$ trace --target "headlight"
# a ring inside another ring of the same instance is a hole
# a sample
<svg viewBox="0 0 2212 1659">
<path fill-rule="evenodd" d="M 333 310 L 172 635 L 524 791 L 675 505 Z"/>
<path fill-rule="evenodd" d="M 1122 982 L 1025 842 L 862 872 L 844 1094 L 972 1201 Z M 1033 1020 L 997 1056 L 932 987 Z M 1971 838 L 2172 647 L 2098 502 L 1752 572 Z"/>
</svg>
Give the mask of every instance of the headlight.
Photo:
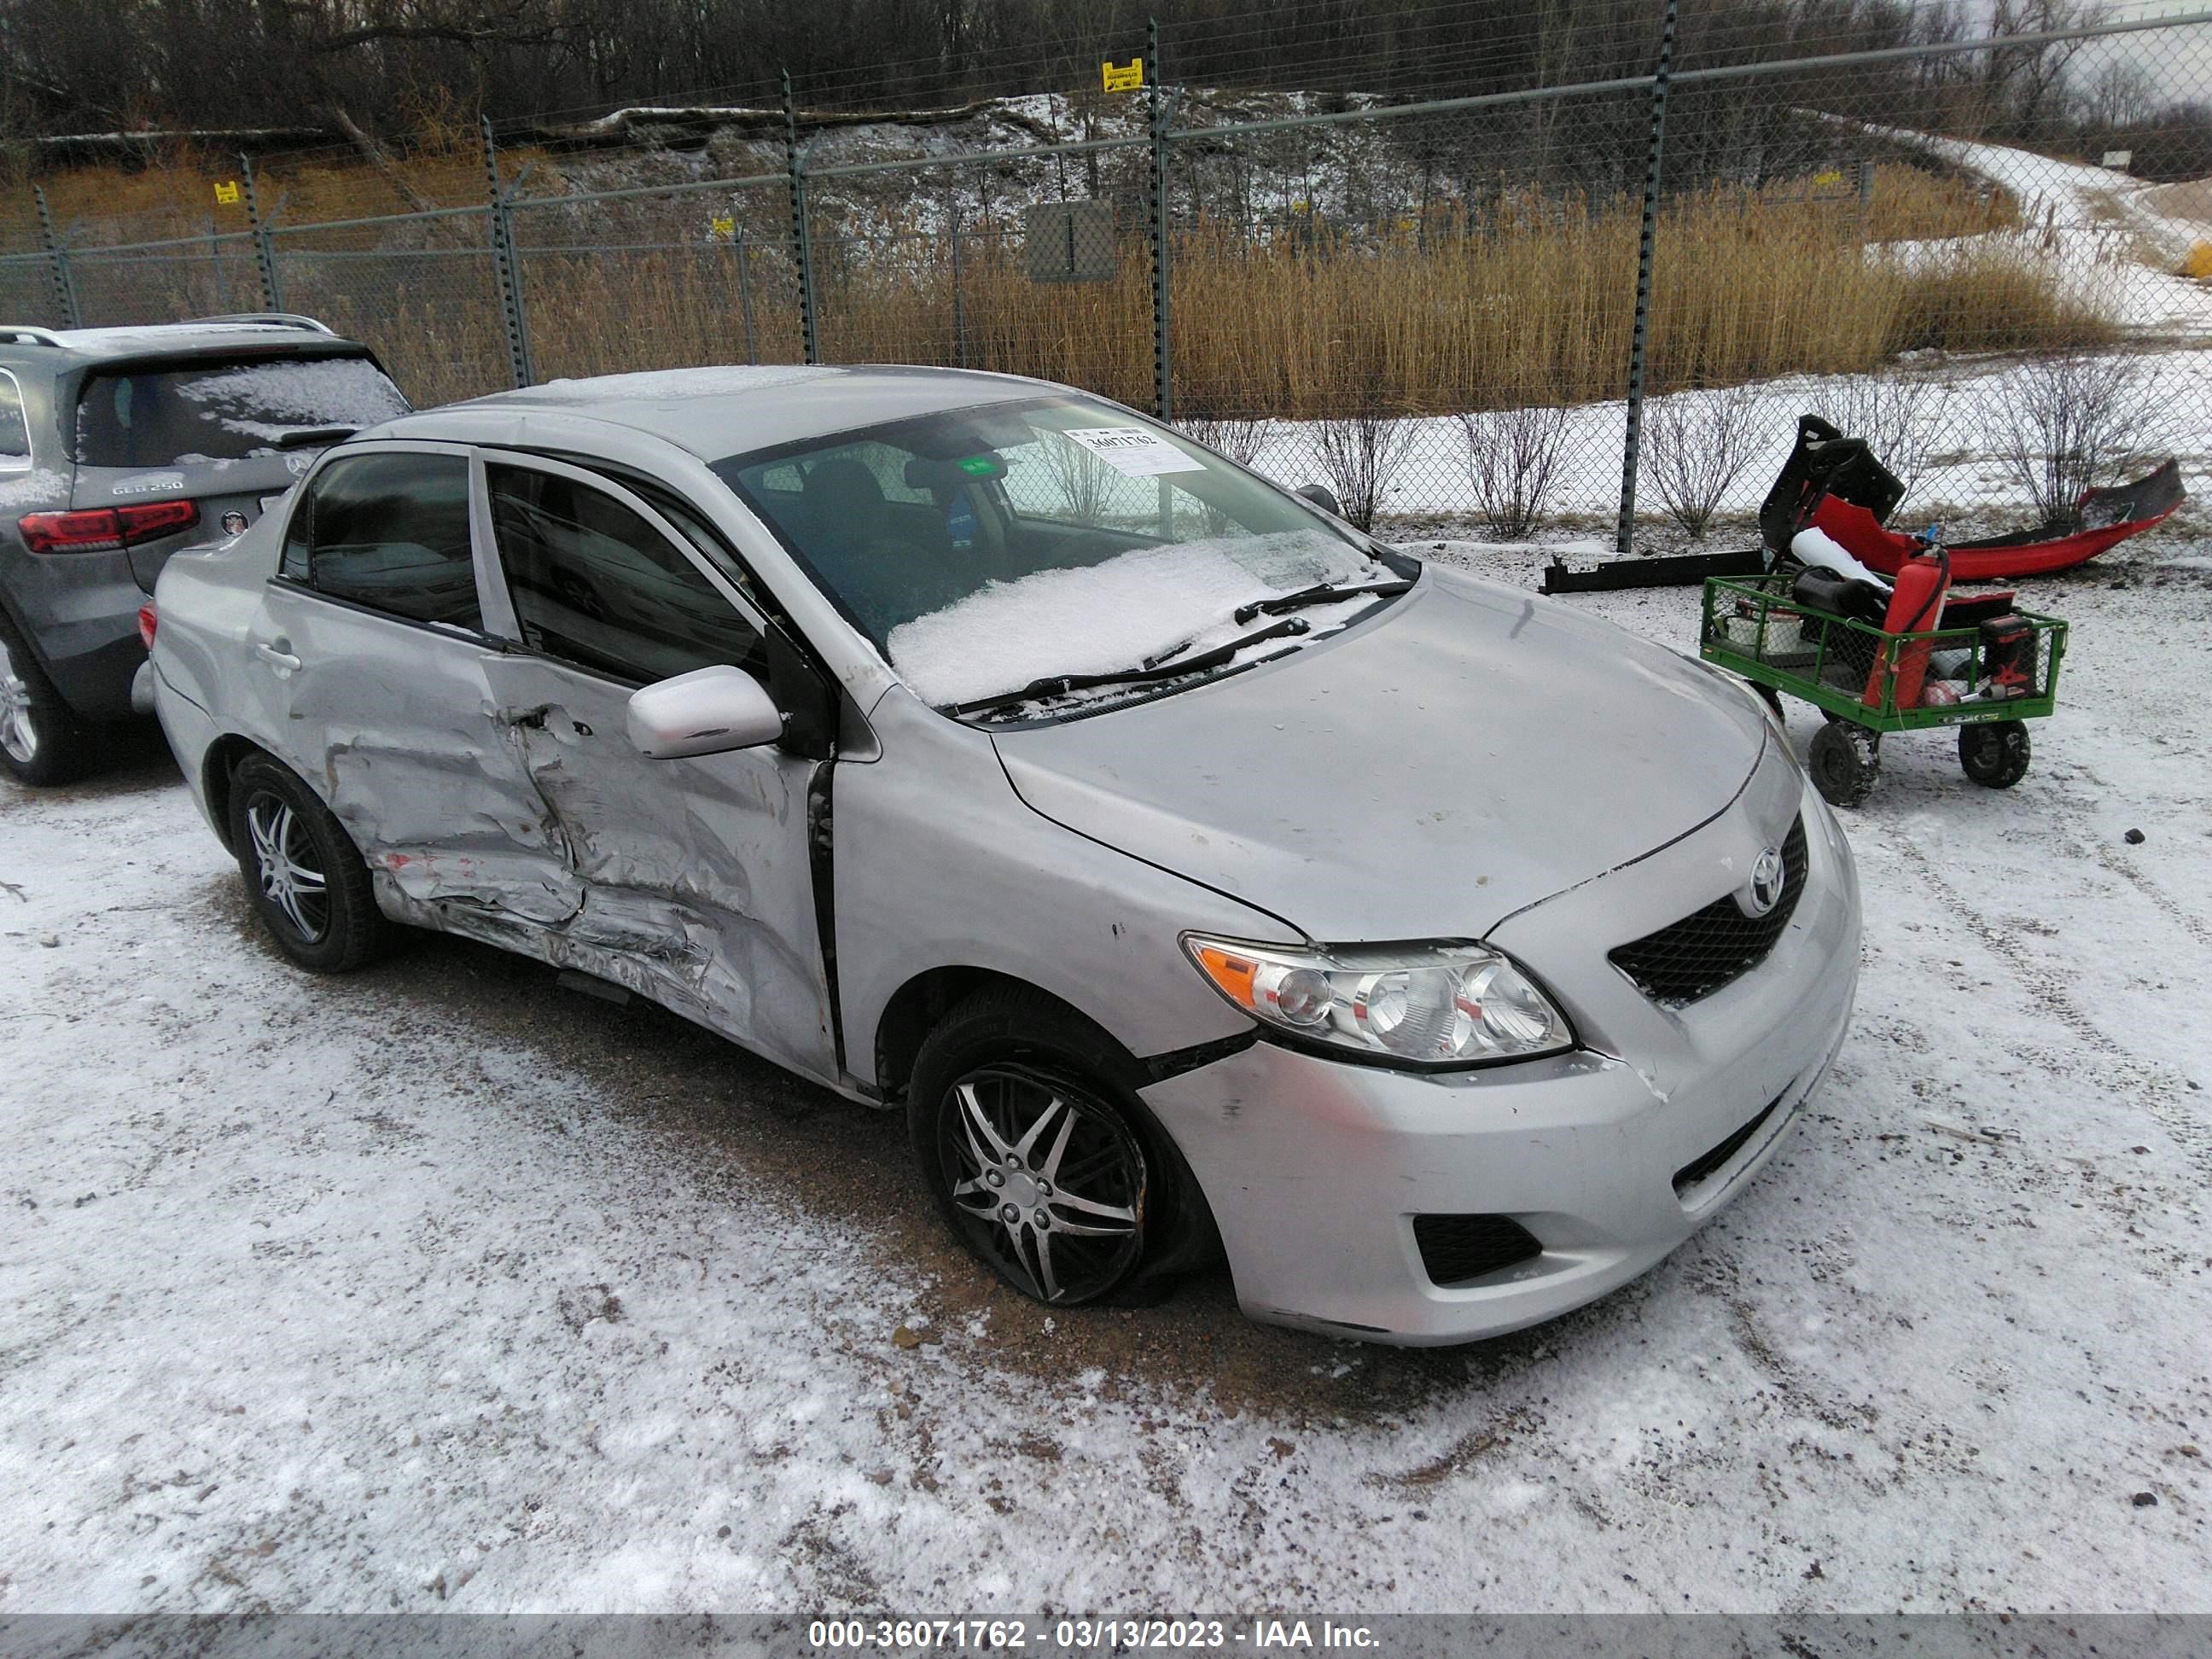
<svg viewBox="0 0 2212 1659">
<path fill-rule="evenodd" d="M 1192 934 L 1182 939 L 1187 952 L 1215 988 L 1237 1007 L 1273 1028 L 1308 1040 L 1404 1065 L 1457 1066 L 1522 1059 L 1569 1049 L 1574 1042 L 1567 1020 L 1504 954 L 1479 945 L 1452 943 L 1310 950 L 1254 945 Z"/>
</svg>

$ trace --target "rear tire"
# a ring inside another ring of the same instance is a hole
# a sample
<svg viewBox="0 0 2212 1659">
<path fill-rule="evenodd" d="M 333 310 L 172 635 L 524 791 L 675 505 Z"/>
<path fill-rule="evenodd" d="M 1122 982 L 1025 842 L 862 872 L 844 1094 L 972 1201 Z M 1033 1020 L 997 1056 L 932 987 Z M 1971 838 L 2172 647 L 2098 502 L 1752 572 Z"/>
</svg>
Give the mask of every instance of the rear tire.
<svg viewBox="0 0 2212 1659">
<path fill-rule="evenodd" d="M 908 1128 L 924 1183 L 944 1220 L 964 1246 L 1021 1294 L 1054 1306 L 1158 1300 L 1172 1272 L 1215 1241 L 1188 1170 L 1134 1097 L 1139 1066 L 1104 1034 L 1051 997 L 1014 987 L 979 992 L 954 1008 L 921 1044 L 908 1090 Z"/>
<path fill-rule="evenodd" d="M 1968 779 L 1992 789 L 2009 788 L 2021 781 L 2030 766 L 2031 744 L 2026 723 L 2015 720 L 1967 724 L 1959 729 L 1959 748 L 1961 767 Z"/>
<path fill-rule="evenodd" d="M 229 796 L 229 829 L 249 900 L 279 949 L 298 965 L 318 973 L 343 973 L 364 965 L 386 949 L 392 926 L 376 908 L 368 869 L 343 827 L 301 780 L 274 759 L 258 752 L 243 759 L 234 770 Z"/>
<path fill-rule="evenodd" d="M 1879 777 L 1879 735 L 1846 720 L 1832 719 L 1814 732 L 1808 755 L 1808 769 L 1819 793 L 1833 806 L 1856 807 L 1867 799 Z"/>
<path fill-rule="evenodd" d="M 43 787 L 68 781 L 82 775 L 91 761 L 92 734 L 66 704 L 11 619 L 0 611 L 0 770 L 23 785 Z"/>
</svg>

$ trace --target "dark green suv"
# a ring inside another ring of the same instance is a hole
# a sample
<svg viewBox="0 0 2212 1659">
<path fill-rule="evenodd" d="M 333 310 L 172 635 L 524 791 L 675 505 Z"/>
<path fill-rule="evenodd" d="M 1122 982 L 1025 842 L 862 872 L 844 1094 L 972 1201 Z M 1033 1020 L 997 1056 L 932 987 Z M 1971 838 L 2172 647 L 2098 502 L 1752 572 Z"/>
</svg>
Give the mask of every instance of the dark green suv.
<svg viewBox="0 0 2212 1659">
<path fill-rule="evenodd" d="M 83 769 L 99 726 L 133 717 L 132 682 L 147 653 L 139 618 L 161 566 L 178 548 L 239 533 L 304 474 L 316 451 L 355 430 L 404 414 L 410 406 L 368 349 L 309 319 L 274 313 L 204 319 L 174 325 L 58 331 L 0 325 L 0 769 L 23 783 L 55 783 Z"/>
</svg>

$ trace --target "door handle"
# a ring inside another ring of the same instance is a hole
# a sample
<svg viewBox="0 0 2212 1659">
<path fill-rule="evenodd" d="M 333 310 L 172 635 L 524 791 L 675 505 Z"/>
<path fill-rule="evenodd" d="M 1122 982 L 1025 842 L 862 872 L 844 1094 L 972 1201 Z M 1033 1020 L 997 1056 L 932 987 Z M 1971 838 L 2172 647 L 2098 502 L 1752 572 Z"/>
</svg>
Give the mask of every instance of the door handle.
<svg viewBox="0 0 2212 1659">
<path fill-rule="evenodd" d="M 273 667 L 288 673 L 297 671 L 303 665 L 301 659 L 269 643 L 257 643 L 255 647 L 256 654 Z"/>
</svg>

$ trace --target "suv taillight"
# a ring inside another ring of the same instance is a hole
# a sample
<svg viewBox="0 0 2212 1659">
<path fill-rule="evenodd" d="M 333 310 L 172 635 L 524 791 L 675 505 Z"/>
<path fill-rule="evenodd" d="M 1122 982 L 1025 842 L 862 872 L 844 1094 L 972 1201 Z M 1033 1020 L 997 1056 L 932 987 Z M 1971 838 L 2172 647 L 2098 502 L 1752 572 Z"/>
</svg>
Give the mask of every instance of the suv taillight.
<svg viewBox="0 0 2212 1659">
<path fill-rule="evenodd" d="M 149 653 L 153 647 L 157 630 L 158 618 L 155 606 L 149 603 L 140 607 L 137 614 L 137 629 L 143 646 Z"/>
<path fill-rule="evenodd" d="M 128 504 L 120 507 L 33 514 L 19 520 L 19 528 L 27 548 L 35 553 L 112 550 L 188 529 L 199 522 L 198 503 L 187 499 Z"/>
</svg>

